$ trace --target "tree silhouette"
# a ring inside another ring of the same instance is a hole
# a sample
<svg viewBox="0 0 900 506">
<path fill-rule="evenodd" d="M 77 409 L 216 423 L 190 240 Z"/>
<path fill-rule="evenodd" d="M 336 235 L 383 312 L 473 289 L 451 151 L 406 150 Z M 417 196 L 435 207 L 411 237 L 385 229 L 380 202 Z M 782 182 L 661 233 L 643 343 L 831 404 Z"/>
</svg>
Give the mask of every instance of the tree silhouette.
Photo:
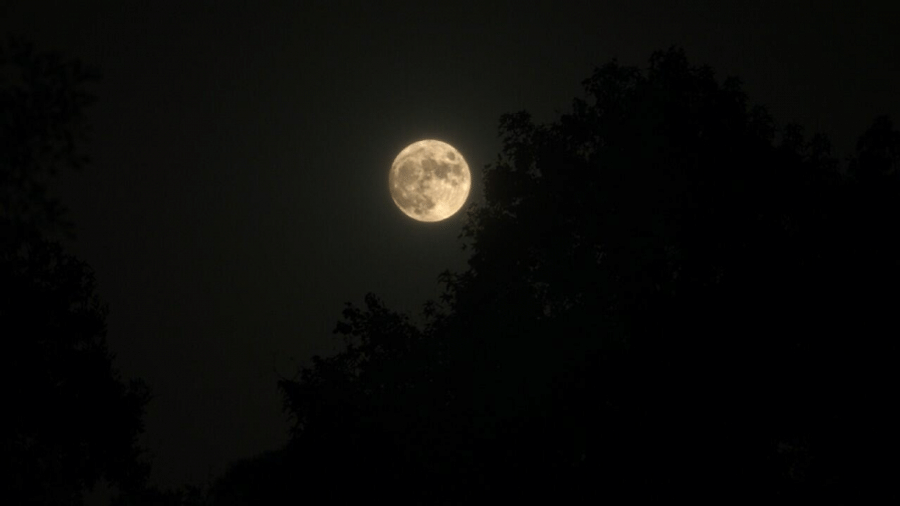
<svg viewBox="0 0 900 506">
<path fill-rule="evenodd" d="M 0 110 L 3 120 L 0 126 L 0 163 L 2 167 L 0 174 L 0 223 L 4 228 L 0 236 L 5 240 L 33 238 L 40 234 L 72 232 L 72 224 L 67 221 L 60 201 L 49 193 L 48 183 L 62 171 L 81 169 L 90 159 L 80 149 L 87 133 L 84 111 L 95 99 L 85 90 L 85 85 L 99 76 L 96 70 L 85 66 L 76 60 L 67 60 L 55 53 L 39 52 L 29 43 L 11 38 L 6 45 L 0 47 Z"/>
<path fill-rule="evenodd" d="M 900 132 L 894 129 L 890 117 L 880 115 L 859 139 L 857 143 L 857 156 L 851 167 L 853 173 L 861 182 L 875 184 L 883 183 L 891 178 L 898 179 L 897 168 L 900 163 Z"/>
<path fill-rule="evenodd" d="M 0 49 L 0 212 L 0 330 L 3 340 L 4 420 L 2 424 L 2 461 L 7 472 L 3 479 L 4 500 L 12 504 L 81 505 L 82 495 L 102 477 L 124 489 L 139 484 L 147 469 L 140 461 L 136 439 L 142 428 L 141 416 L 149 395 L 141 381 L 125 382 L 115 370 L 105 340 L 107 311 L 97 296 L 93 273 L 88 265 L 65 252 L 52 236 L 73 231 L 58 201 L 49 195 L 48 184 L 60 171 L 79 167 L 88 160 L 80 151 L 79 136 L 83 135 L 83 109 L 92 100 L 83 87 L 95 73 L 54 54 L 36 52 L 30 45 L 15 40 Z"/>
<path fill-rule="evenodd" d="M 899 420 L 886 408 L 896 376 L 896 311 L 900 256 L 896 243 L 898 188 L 890 163 L 895 163 L 897 133 L 886 119 L 878 119 L 860 141 L 850 178 L 842 174 L 824 135 L 807 139 L 797 125 L 778 127 L 762 107 L 751 107 L 737 79 L 718 80 L 711 68 L 691 66 L 681 50 L 655 52 L 646 70 L 610 62 L 584 81 L 586 94 L 555 122 L 538 126 L 525 111 L 501 117 L 502 151 L 484 175 L 485 205 L 471 208 L 461 236 L 471 253 L 468 271 L 441 276 L 446 291 L 442 303 L 426 305 L 427 323 L 419 329 L 369 295 L 364 308 L 348 307 L 335 332 L 345 337 L 346 350 L 302 370 L 298 379 L 280 382 L 294 427 L 289 451 L 298 474 L 318 493 L 343 499 L 382 496 L 408 503 L 476 502 L 544 497 L 554 500 L 594 498 L 620 499 L 725 498 L 858 500 L 862 496 L 885 497 L 892 470 L 880 457 L 896 455 L 897 441 L 888 429 Z M 863 173 L 881 177 L 874 186 Z"/>
</svg>

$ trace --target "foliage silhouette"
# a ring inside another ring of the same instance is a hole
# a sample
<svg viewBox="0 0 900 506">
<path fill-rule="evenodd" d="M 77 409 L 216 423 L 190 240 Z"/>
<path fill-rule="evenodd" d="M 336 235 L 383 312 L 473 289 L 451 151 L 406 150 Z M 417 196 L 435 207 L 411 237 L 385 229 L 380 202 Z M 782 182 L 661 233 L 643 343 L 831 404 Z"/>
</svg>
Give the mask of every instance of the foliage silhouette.
<svg viewBox="0 0 900 506">
<path fill-rule="evenodd" d="M 279 382 L 293 426 L 291 442 L 272 469 L 306 483 L 304 495 L 341 501 L 383 497 L 399 503 L 438 504 L 545 498 L 556 502 L 579 499 L 646 500 L 677 498 L 852 501 L 897 496 L 889 487 L 895 469 L 884 462 L 897 451 L 896 416 L 888 405 L 897 376 L 897 287 L 900 280 L 900 252 L 895 238 L 898 222 L 897 131 L 882 117 L 862 136 L 846 177 L 823 135 L 807 138 L 796 124 L 779 127 L 763 108 L 751 106 L 737 79 L 718 80 L 711 68 L 692 66 L 681 50 L 653 53 L 646 70 L 610 62 L 584 81 L 585 95 L 553 123 L 537 125 L 525 111 L 501 117 L 502 154 L 484 172 L 485 205 L 470 208 L 461 237 L 471 252 L 468 271 L 440 276 L 446 292 L 440 303 L 426 304 L 427 323 L 420 329 L 369 294 L 363 307 L 348 306 L 335 332 L 345 339 L 345 350 L 301 370 L 299 378 Z M 292 490 L 289 482 L 267 483 L 267 490 Z"/>
<path fill-rule="evenodd" d="M 142 411 L 148 399 L 147 387 L 139 381 L 125 382 L 114 368 L 105 340 L 107 310 L 97 296 L 94 275 L 89 266 L 66 252 L 52 236 L 73 233 L 60 202 L 49 195 L 48 185 L 60 171 L 79 168 L 88 160 L 80 151 L 80 136 L 84 133 L 83 110 L 92 100 L 83 87 L 95 73 L 54 54 L 36 52 L 30 45 L 14 40 L 0 49 L 0 274 L 0 324 L 4 345 L 4 420 L 2 424 L 2 461 L 7 472 L 3 479 L 4 500 L 12 504 L 43 505 L 81 505 L 82 494 L 102 478 L 124 489 L 139 485 L 146 474 L 146 465 L 140 462 L 136 438 L 142 430 Z"/>
<path fill-rule="evenodd" d="M 0 143 L 0 189 L 0 223 L 3 227 L 0 236 L 6 239 L 29 237 L 55 232 L 72 233 L 72 224 L 66 220 L 61 202 L 49 194 L 48 183 L 62 171 L 80 169 L 91 160 L 79 149 L 88 132 L 83 110 L 95 100 L 84 86 L 99 77 L 97 71 L 74 60 L 68 60 L 55 53 L 37 52 L 31 43 L 11 38 L 5 46 L 0 46 Z"/>
</svg>

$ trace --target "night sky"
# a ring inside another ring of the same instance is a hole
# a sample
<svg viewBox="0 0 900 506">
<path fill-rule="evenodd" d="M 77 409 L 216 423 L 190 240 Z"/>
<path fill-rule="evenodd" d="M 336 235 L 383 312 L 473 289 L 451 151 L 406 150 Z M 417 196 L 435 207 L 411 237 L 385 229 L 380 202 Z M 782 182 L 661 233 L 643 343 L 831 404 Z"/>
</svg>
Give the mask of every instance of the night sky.
<svg viewBox="0 0 900 506">
<path fill-rule="evenodd" d="M 438 295 L 437 275 L 445 269 L 463 270 L 467 258 L 458 239 L 464 212 L 438 224 L 414 222 L 396 208 L 387 191 L 387 172 L 395 155 L 410 142 L 433 137 L 454 145 L 468 160 L 474 179 L 470 203 L 481 200 L 480 170 L 498 154 L 497 121 L 502 113 L 527 109 L 541 122 L 566 110 L 593 68 L 617 57 L 623 64 L 644 66 L 652 51 L 680 45 L 693 63 L 711 65 L 720 77 L 739 75 L 752 102 L 766 105 L 779 122 L 793 121 L 831 136 L 838 156 L 850 155 L 855 138 L 879 113 L 900 119 L 900 39 L 896 34 L 900 3 L 762 1 L 748 2 L 622 1 L 534 2 L 524 9 L 519 2 L 244 2 L 48 2 L 28 0 L 0 6 L 0 33 L 33 40 L 38 49 L 56 51 L 99 68 L 103 78 L 90 88 L 98 100 L 89 110 L 92 163 L 81 173 L 68 174 L 55 186 L 76 225 L 77 239 L 69 247 L 95 269 L 102 298 L 109 304 L 108 341 L 123 377 L 143 377 L 153 390 L 143 442 L 153 457 L 153 480 L 163 486 L 206 482 L 233 461 L 276 448 L 287 440 L 287 425 L 276 384 L 279 376 L 290 377 L 315 354 L 330 354 L 341 342 L 331 333 L 346 301 L 359 303 L 367 292 L 376 292 L 391 308 L 418 313 L 421 303 Z"/>
</svg>

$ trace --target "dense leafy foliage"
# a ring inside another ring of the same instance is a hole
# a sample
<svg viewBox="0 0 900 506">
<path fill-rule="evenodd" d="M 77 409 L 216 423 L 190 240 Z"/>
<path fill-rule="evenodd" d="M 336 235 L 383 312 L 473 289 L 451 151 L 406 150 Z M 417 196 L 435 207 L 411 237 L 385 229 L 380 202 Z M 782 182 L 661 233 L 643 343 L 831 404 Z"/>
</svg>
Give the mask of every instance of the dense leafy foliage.
<svg viewBox="0 0 900 506">
<path fill-rule="evenodd" d="M 294 446 L 303 476 L 321 493 L 363 496 L 376 492 L 400 501 L 436 503 L 535 496 L 667 499 L 675 497 L 772 498 L 846 497 L 881 493 L 891 473 L 879 457 L 898 448 L 889 428 L 897 419 L 886 406 L 896 377 L 896 310 L 900 258 L 895 239 L 898 222 L 898 135 L 887 118 L 879 118 L 860 139 L 858 153 L 845 174 L 823 135 L 806 139 L 797 125 L 778 128 L 763 108 L 751 107 L 736 78 L 720 82 L 710 68 L 690 66 L 681 50 L 654 53 L 646 71 L 611 62 L 584 81 L 586 94 L 555 122 L 537 126 L 526 112 L 504 115 L 499 123 L 504 150 L 484 174 L 485 205 L 471 209 L 462 237 L 472 253 L 467 272 L 444 274 L 445 301 L 428 306 L 429 324 L 418 330 L 370 296 L 365 309 L 349 307 L 336 331 L 347 339 L 346 350 L 304 369 L 299 379 L 281 383 L 294 425 Z"/>
<path fill-rule="evenodd" d="M 896 310 L 900 260 L 896 237 L 898 213 L 898 135 L 887 118 L 879 118 L 862 138 L 846 173 L 822 135 L 807 139 L 795 124 L 779 128 L 762 107 L 752 107 L 736 79 L 719 80 L 710 68 L 692 66 L 679 49 L 654 53 L 646 70 L 610 62 L 584 81 L 585 95 L 553 123 L 536 125 L 525 111 L 503 116 L 499 125 L 504 149 L 484 174 L 485 205 L 471 208 L 461 237 L 471 253 L 468 271 L 443 274 L 444 298 L 425 305 L 426 324 L 419 328 L 369 294 L 363 307 L 348 306 L 335 332 L 346 341 L 342 353 L 314 360 L 296 379 L 280 382 L 293 427 L 291 444 L 276 455 L 237 467 L 218 487 L 222 504 L 249 504 L 293 490 L 294 480 L 302 480 L 304 496 L 337 500 L 385 498 L 400 504 L 482 503 L 491 500 L 660 499 L 859 500 L 862 496 L 885 497 L 892 470 L 882 457 L 897 453 L 890 385 L 897 384 Z M 264 493 L 250 485 L 260 475 L 268 476 Z"/>
<path fill-rule="evenodd" d="M 106 342 L 106 308 L 98 298 L 93 272 L 88 265 L 67 253 L 52 236 L 73 231 L 59 202 L 49 194 L 49 182 L 63 170 L 78 169 L 88 159 L 80 152 L 79 137 L 84 132 L 83 109 L 91 100 L 84 87 L 94 73 L 54 54 L 37 52 L 27 44 L 13 41 L 0 49 L 0 226 L 0 335 L 4 346 L 2 373 L 4 414 L 0 429 L 0 460 L 7 471 L 3 478 L 4 501 L 10 504 L 46 505 L 75 505 L 83 503 L 83 494 L 102 478 L 124 489 L 138 485 L 146 474 L 146 466 L 140 462 L 137 437 L 142 430 L 142 411 L 148 399 L 147 387 L 138 381 L 124 381 L 115 369 Z"/>
</svg>

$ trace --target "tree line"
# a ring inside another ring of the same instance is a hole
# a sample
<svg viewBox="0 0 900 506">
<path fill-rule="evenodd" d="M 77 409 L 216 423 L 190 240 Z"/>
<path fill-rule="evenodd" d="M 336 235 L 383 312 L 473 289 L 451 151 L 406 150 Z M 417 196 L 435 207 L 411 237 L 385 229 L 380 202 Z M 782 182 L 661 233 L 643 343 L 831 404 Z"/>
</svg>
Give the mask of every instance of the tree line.
<svg viewBox="0 0 900 506">
<path fill-rule="evenodd" d="M 389 499 L 400 504 L 454 504 L 541 498 L 556 502 L 580 500 L 752 499 L 782 502 L 814 499 L 846 502 L 896 496 L 889 486 L 896 471 L 897 421 L 891 402 L 896 376 L 900 256 L 898 246 L 900 134 L 887 117 L 878 117 L 859 138 L 852 158 L 837 160 L 825 135 L 807 136 L 798 125 L 779 126 L 763 107 L 753 105 L 736 78 L 720 79 L 710 67 L 691 64 L 681 49 L 654 52 L 644 68 L 609 61 L 584 80 L 584 94 L 556 119 L 539 125 L 524 111 L 502 115 L 498 126 L 503 149 L 484 172 L 484 204 L 470 207 L 459 240 L 471 255 L 465 271 L 441 273 L 442 297 L 424 304 L 422 325 L 368 293 L 362 306 L 348 304 L 333 333 L 345 343 L 340 353 L 318 358 L 278 384 L 291 425 L 290 441 L 283 449 L 236 463 L 207 490 L 162 491 L 126 486 L 120 504 L 277 504 L 290 501 Z M 122 449 L 139 425 L 140 390 L 109 381 L 111 396 L 97 402 L 128 415 L 118 443 Z M 75 321 L 99 330 L 103 312 L 94 308 Z M 3 262 L 32 259 L 30 250 L 9 247 Z M 17 426 L 13 444 L 38 423 L 26 419 Z M 46 410 L 67 410 L 65 400 L 43 400 Z M 22 313 L 2 309 L 3 328 Z M 47 349 L 16 352 L 45 360 Z M 92 293 L 61 275 L 53 280 Z M 2 303 L 19 302 L 18 287 Z M 7 346 L 24 346 L 28 339 L 12 338 Z M 20 325 L 37 325 L 35 315 Z"/>
</svg>

